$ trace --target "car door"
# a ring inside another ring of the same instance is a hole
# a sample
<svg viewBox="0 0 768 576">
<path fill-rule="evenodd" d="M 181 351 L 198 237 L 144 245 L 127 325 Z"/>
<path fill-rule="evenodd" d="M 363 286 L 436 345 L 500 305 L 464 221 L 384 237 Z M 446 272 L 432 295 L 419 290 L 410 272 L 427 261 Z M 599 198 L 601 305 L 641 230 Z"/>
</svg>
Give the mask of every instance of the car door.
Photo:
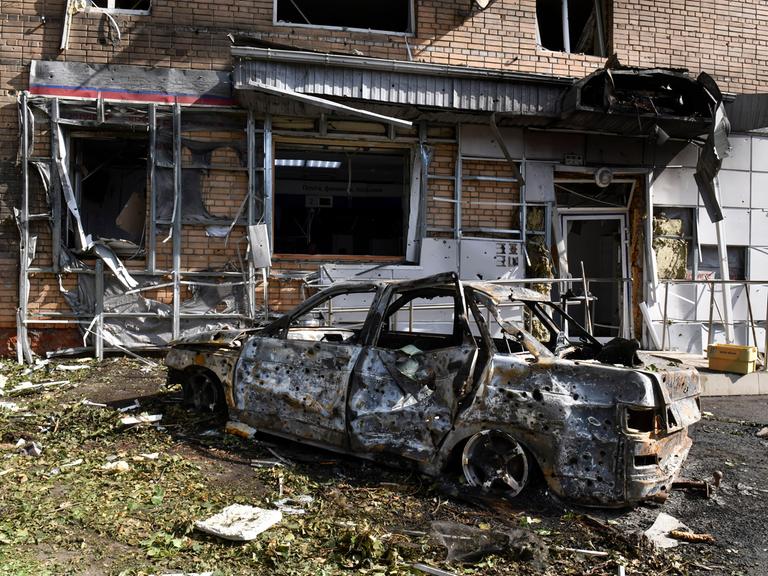
<svg viewBox="0 0 768 576">
<path fill-rule="evenodd" d="M 346 447 L 346 398 L 351 375 L 361 353 L 360 335 L 376 292 L 376 287 L 362 286 L 351 291 L 330 289 L 310 299 L 265 335 L 255 336 L 246 342 L 236 368 L 234 392 L 235 405 L 241 419 L 258 428 L 292 438 L 333 447 Z M 347 312 L 344 303 L 354 305 L 354 312 Z"/>
<path fill-rule="evenodd" d="M 381 318 L 379 325 L 371 330 L 371 343 L 363 350 L 353 374 L 348 403 L 348 419 L 351 449 L 367 452 L 389 452 L 422 462 L 430 460 L 452 426 L 459 400 L 470 387 L 479 348 L 469 330 L 463 292 L 455 274 L 446 274 L 427 279 L 393 286 L 382 298 L 384 306 L 377 317 Z"/>
</svg>

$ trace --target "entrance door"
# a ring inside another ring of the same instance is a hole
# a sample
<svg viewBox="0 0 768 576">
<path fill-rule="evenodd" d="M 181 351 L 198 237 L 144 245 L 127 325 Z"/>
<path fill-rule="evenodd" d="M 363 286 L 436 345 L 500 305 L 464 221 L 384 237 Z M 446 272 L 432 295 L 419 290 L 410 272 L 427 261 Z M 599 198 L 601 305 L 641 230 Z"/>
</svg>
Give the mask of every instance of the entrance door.
<svg viewBox="0 0 768 576">
<path fill-rule="evenodd" d="M 572 276 L 578 278 L 582 276 L 582 262 L 586 276 L 589 280 L 589 292 L 597 299 L 591 302 L 590 311 L 593 335 L 600 340 L 606 341 L 617 336 L 625 336 L 629 333 L 627 303 L 627 285 L 622 279 L 627 278 L 626 247 L 626 218 L 624 214 L 570 214 L 563 217 L 563 227 L 566 252 L 569 270 Z M 568 311 L 576 320 L 587 326 L 583 304 L 571 304 Z M 581 282 L 575 282 L 572 288 L 574 295 L 578 297 L 584 296 Z"/>
</svg>

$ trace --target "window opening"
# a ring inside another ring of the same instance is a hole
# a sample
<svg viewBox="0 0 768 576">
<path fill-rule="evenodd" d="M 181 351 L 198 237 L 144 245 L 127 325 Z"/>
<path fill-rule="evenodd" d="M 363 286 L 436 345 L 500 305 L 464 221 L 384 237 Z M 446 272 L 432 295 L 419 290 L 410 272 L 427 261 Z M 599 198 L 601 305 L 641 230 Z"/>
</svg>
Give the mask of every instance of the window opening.
<svg viewBox="0 0 768 576">
<path fill-rule="evenodd" d="M 329 151 L 318 148 L 301 149 L 278 146 L 275 159 L 274 241 L 276 254 L 362 255 L 400 257 L 404 256 L 409 203 L 409 158 L 406 151 L 363 151 L 356 149 Z"/>
<path fill-rule="evenodd" d="M 694 240 L 694 213 L 692 208 L 670 207 L 655 206 L 654 210 L 653 227 L 653 249 L 656 255 L 657 276 L 662 280 L 673 279 L 693 279 L 695 245 Z"/>
<path fill-rule="evenodd" d="M 293 340 L 301 340 L 335 342 L 356 342 L 377 292 L 373 291 L 339 294 L 323 299 L 313 307 L 291 321 L 287 337 Z"/>
<path fill-rule="evenodd" d="M 85 233 L 105 242 L 121 256 L 138 255 L 143 249 L 145 237 L 147 182 L 147 140 L 118 137 L 107 139 L 73 138 L 72 143 L 76 165 L 73 169 L 79 194 L 79 207 L 82 223 Z M 76 248 L 75 230 L 68 230 L 68 247 Z"/>
<path fill-rule="evenodd" d="M 134 11 L 149 12 L 151 5 L 151 0 L 90 0 L 91 5 L 100 8 L 110 10 L 121 10 Z"/>
<path fill-rule="evenodd" d="M 607 22 L 607 9 L 605 0 L 537 0 L 537 18 L 539 41 L 540 45 L 548 50 L 604 56 L 607 54 L 605 36 L 605 30 L 609 29 Z"/>
<path fill-rule="evenodd" d="M 442 289 L 421 289 L 416 291 L 394 293 L 390 305 L 385 313 L 381 331 L 376 345 L 381 348 L 394 349 L 408 348 L 414 351 L 433 350 L 461 345 L 465 335 L 464 328 L 455 312 L 459 302 L 455 291 Z"/>
<path fill-rule="evenodd" d="M 592 182 L 555 182 L 555 191 L 558 208 L 626 208 L 629 203 L 634 186 L 633 182 L 614 182 L 604 187 L 601 187 Z"/>
<path fill-rule="evenodd" d="M 306 26 L 341 28 L 409 34 L 413 32 L 413 0 L 390 0 L 386 2 L 361 2 L 357 0 L 332 0 L 321 2 L 314 0 L 275 0 L 275 23 Z"/>
<path fill-rule="evenodd" d="M 700 245 L 700 251 L 701 258 L 698 267 L 697 279 L 703 280 L 718 279 L 722 278 L 720 267 L 719 255 L 717 245 Z M 746 255 L 747 247 L 743 246 L 727 246 L 727 252 L 730 280 L 746 280 Z"/>
</svg>

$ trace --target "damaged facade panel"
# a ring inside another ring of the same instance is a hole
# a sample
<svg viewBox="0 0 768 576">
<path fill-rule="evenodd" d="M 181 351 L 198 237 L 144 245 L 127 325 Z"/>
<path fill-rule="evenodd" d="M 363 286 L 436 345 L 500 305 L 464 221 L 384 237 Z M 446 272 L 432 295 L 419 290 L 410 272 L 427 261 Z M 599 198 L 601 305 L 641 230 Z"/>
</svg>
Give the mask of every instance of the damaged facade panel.
<svg viewBox="0 0 768 576">
<path fill-rule="evenodd" d="M 663 496 L 679 471 L 691 445 L 686 428 L 699 419 L 697 371 L 669 366 L 650 372 L 636 355 L 636 345 L 620 339 L 603 346 L 543 295 L 526 289 L 484 282 L 460 282 L 454 273 L 414 280 L 338 284 L 308 299 L 304 304 L 263 328 L 235 333 L 212 332 L 174 345 L 166 358 L 171 380 L 181 382 L 189 403 L 201 409 L 226 406 L 232 416 L 256 428 L 300 441 L 373 459 L 399 459 L 430 475 L 443 475 L 458 461 L 468 483 L 497 494 L 515 498 L 531 483 L 533 466 L 540 467 L 552 492 L 581 504 L 617 507 Z M 442 306 L 449 321 L 414 332 L 411 306 Z M 540 340 L 524 330 L 514 321 L 515 309 L 524 308 L 541 322 Z M 355 316 L 328 302 L 353 295 L 365 297 L 369 307 L 355 308 Z M 580 330 L 580 339 L 567 340 L 553 318 L 570 321 L 573 330 Z M 664 360 L 648 357 L 645 361 L 660 366 Z"/>
</svg>

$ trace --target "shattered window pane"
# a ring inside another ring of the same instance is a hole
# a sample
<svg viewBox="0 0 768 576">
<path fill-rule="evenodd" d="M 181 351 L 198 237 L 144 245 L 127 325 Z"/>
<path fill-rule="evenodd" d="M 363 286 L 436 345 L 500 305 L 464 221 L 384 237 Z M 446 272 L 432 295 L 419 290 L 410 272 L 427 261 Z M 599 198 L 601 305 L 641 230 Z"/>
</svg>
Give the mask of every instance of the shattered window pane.
<svg viewBox="0 0 768 576">
<path fill-rule="evenodd" d="M 568 26 L 564 31 L 562 17 L 563 13 L 562 0 L 537 0 L 537 19 L 540 45 L 548 50 L 595 55 L 604 55 L 608 53 L 607 47 L 600 45 L 600 38 L 598 32 L 598 19 L 602 17 L 602 30 L 609 30 L 608 21 L 608 7 L 603 0 L 597 3 L 592 0 L 568 0 L 567 4 Z M 601 9 L 599 14 L 596 10 L 596 4 Z"/>
<path fill-rule="evenodd" d="M 292 148 L 280 146 L 277 150 L 275 166 L 274 233 L 275 252 L 279 254 L 328 255 L 360 255 L 402 257 L 405 253 L 405 242 L 408 217 L 410 173 L 408 152 L 404 150 L 365 152 L 353 148 L 330 151 L 318 147 Z"/>
<path fill-rule="evenodd" d="M 357 0 L 332 0 L 321 2 L 314 0 L 277 0 L 275 22 L 311 26 L 347 28 L 405 33 L 413 33 L 412 13 L 412 0 L 390 0 L 386 2 L 361 2 Z"/>
<path fill-rule="evenodd" d="M 139 11 L 149 11 L 151 6 L 151 0 L 91 0 L 96 7 L 108 9 L 130 10 Z"/>
<path fill-rule="evenodd" d="M 138 256 L 142 251 L 145 239 L 147 180 L 147 142 L 145 138 L 137 139 L 116 136 L 108 139 L 104 138 L 94 139 L 89 138 L 73 139 L 75 187 L 79 197 L 81 218 L 85 233 L 93 235 L 94 239 L 103 240 L 121 256 Z M 68 246 L 76 247 L 74 234 L 70 229 Z"/>
<path fill-rule="evenodd" d="M 309 311 L 296 318 L 292 321 L 288 336 L 288 339 L 339 342 L 354 340 L 361 330 L 374 299 L 375 292 L 359 292 L 337 295 L 326 299 Z"/>
<path fill-rule="evenodd" d="M 701 261 L 699 262 L 697 278 L 701 280 L 718 279 L 722 278 L 719 259 L 718 248 L 716 245 L 701 245 Z M 731 280 L 746 280 L 746 255 L 747 247 L 741 246 L 727 246 L 727 251 L 729 274 Z"/>
<path fill-rule="evenodd" d="M 694 214 L 692 208 L 666 207 L 658 207 L 654 208 L 653 231 L 653 248 L 656 255 L 657 273 L 659 279 L 691 279 L 693 275 L 694 251 Z"/>
</svg>

